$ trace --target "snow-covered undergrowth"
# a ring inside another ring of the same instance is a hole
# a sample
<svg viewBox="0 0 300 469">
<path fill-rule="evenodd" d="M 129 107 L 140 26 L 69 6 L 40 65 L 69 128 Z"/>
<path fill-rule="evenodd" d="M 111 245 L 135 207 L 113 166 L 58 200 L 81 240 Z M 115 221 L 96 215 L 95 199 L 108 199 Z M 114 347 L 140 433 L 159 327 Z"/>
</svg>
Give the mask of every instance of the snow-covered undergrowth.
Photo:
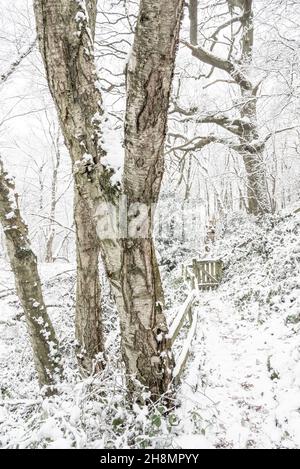
<svg viewBox="0 0 300 469">
<path fill-rule="evenodd" d="M 0 274 L 0 448 L 138 448 L 142 447 L 193 448 L 300 448 L 300 307 L 300 243 L 299 238 L 300 214 L 280 218 L 269 218 L 258 224 L 244 216 L 238 214 L 226 219 L 219 228 L 217 241 L 209 255 L 222 258 L 225 263 L 224 279 L 219 289 L 213 292 L 201 293 L 193 314 L 198 314 L 198 328 L 191 355 L 174 403 L 174 409 L 167 415 L 161 402 L 149 409 L 138 402 L 130 407 L 127 400 L 124 373 L 120 352 L 118 319 L 109 297 L 108 287 L 104 288 L 105 329 L 107 340 L 107 367 L 101 376 L 83 379 L 78 374 L 75 357 L 73 323 L 75 272 L 73 267 L 65 264 L 43 265 L 41 271 L 47 305 L 63 349 L 65 377 L 58 396 L 42 400 L 36 382 L 23 314 L 14 292 L 12 276 L 8 265 L 1 261 Z M 182 283 L 180 263 L 185 254 L 177 253 L 170 247 L 170 263 L 165 262 L 162 268 L 170 321 L 187 295 L 187 287 Z M 185 330 L 175 343 L 175 356 L 183 345 Z M 165 260 L 168 255 L 168 247 L 159 246 Z"/>
<path fill-rule="evenodd" d="M 192 432 L 198 427 L 215 447 L 252 448 L 300 448 L 300 249 L 300 214 L 283 217 L 269 217 L 257 224 L 243 215 L 238 214 L 227 218 L 219 228 L 218 239 L 209 256 L 223 258 L 225 266 L 223 283 L 217 291 L 200 295 L 198 311 L 200 321 L 197 340 L 183 386 L 184 408 L 196 416 Z"/>
<path fill-rule="evenodd" d="M 174 412 L 165 417 L 165 407 L 159 403 L 151 408 L 137 403 L 129 407 L 126 390 L 124 371 L 120 355 L 119 326 L 116 313 L 111 303 L 108 290 L 104 279 L 104 302 L 107 361 L 106 369 L 101 375 L 82 379 L 78 373 L 75 354 L 74 321 L 74 301 L 75 269 L 65 264 L 43 265 L 41 271 L 47 307 L 61 343 L 64 369 L 64 380 L 58 396 L 45 399 L 40 394 L 35 376 L 23 313 L 15 296 L 12 275 L 8 266 L 2 262 L 0 270 L 0 299 L 1 303 L 0 334 L 0 448 L 140 448 L 152 446 L 166 447 L 172 444 L 169 435 L 175 423 Z M 145 390 L 141 389 L 139 395 L 147 397 Z"/>
<path fill-rule="evenodd" d="M 238 214 L 234 217 L 229 217 L 220 228 L 219 240 L 214 248 L 214 255 L 220 255 L 225 263 L 225 276 L 226 288 L 241 314 L 241 320 L 246 313 L 248 320 L 264 322 L 274 312 L 281 312 L 287 321 L 297 321 L 300 311 L 300 242 L 299 238 L 300 230 L 300 215 L 296 214 L 283 217 L 268 217 L 259 224 Z"/>
</svg>

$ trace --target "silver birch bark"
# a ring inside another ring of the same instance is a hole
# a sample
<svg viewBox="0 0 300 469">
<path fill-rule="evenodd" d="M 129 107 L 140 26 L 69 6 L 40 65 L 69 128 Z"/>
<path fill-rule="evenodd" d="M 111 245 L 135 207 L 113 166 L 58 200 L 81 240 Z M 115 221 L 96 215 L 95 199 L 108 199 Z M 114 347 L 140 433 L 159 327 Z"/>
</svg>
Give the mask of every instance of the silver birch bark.
<svg viewBox="0 0 300 469">
<path fill-rule="evenodd" d="M 96 226 L 90 212 L 90 206 L 86 197 L 85 182 L 92 187 L 96 182 L 93 167 L 99 164 L 101 154 L 99 125 L 101 113 L 101 96 L 95 84 L 97 79 L 94 65 L 92 40 L 94 36 L 96 16 L 96 0 L 80 1 L 74 0 L 37 0 L 34 4 L 40 48 L 45 66 L 49 88 L 55 102 L 63 134 L 72 160 L 75 179 L 74 219 L 77 231 L 76 236 L 77 267 L 76 308 L 75 328 L 78 345 L 78 360 L 82 369 L 89 373 L 93 371 L 95 356 L 104 351 L 100 304 L 101 293 L 98 267 L 99 255 L 99 244 L 97 239 Z M 96 369 L 101 368 L 101 362 L 97 362 Z"/>
<path fill-rule="evenodd" d="M 83 372 L 91 373 L 101 371 L 103 363 L 101 354 L 104 352 L 104 340 L 102 327 L 101 294 L 98 261 L 99 263 L 99 245 L 95 225 L 91 216 L 91 212 L 89 204 L 82 197 L 75 183 L 75 195 L 74 199 L 75 209 L 76 243 L 77 266 L 76 289 L 76 308 L 75 331 L 77 342 L 77 355 L 79 364 Z"/>
<path fill-rule="evenodd" d="M 166 337 L 167 327 L 164 311 L 163 293 L 152 235 L 155 206 L 158 200 L 164 168 L 164 149 L 167 127 L 168 107 L 183 8 L 183 0 L 141 0 L 132 52 L 127 71 L 127 103 L 125 127 L 125 163 L 123 183 L 124 191 L 127 197 L 128 211 L 128 237 L 122 241 L 122 257 L 121 278 L 124 306 L 121 316 L 123 335 L 124 356 L 128 369 L 136 374 L 140 381 L 150 387 L 153 397 L 157 397 L 168 388 L 172 375 L 172 354 Z M 134 226 L 136 237 L 130 237 L 132 223 Z M 142 226 L 136 221 L 139 217 L 144 220 Z"/>
<path fill-rule="evenodd" d="M 61 372 L 61 369 L 58 352 L 58 344 L 54 330 L 48 315 L 43 297 L 40 278 L 37 267 L 37 259 L 31 248 L 27 227 L 22 218 L 17 203 L 17 199 L 13 180 L 9 178 L 7 173 L 3 170 L 3 165 L 0 158 L 0 221 L 3 227 L 11 267 L 15 278 L 16 290 L 24 311 L 32 348 L 35 366 L 37 373 L 40 386 L 47 386 L 46 393 L 50 394 L 55 391 L 55 384 Z"/>
<path fill-rule="evenodd" d="M 198 0 L 189 0 L 189 8 L 190 28 L 190 41 L 192 45 L 197 45 L 198 41 Z"/>
<path fill-rule="evenodd" d="M 122 339 L 122 348 L 127 374 L 136 378 L 150 389 L 153 399 L 167 390 L 172 378 L 173 361 L 169 342 L 166 337 L 167 326 L 163 308 L 163 294 L 152 236 L 152 228 L 154 211 L 153 206 L 158 199 L 163 171 L 163 155 L 166 132 L 168 106 L 184 0 L 141 0 L 140 8 L 132 53 L 127 72 L 127 103 L 125 133 L 125 147 L 126 151 L 123 186 L 129 210 L 128 230 L 121 238 L 99 236 L 101 249 L 120 315 Z M 102 103 L 96 77 L 93 53 L 93 30 L 96 2 L 35 0 L 35 8 L 40 46 L 46 69 L 49 86 L 57 108 L 63 132 L 73 160 L 76 186 L 80 198 L 90 216 L 90 224 L 95 211 L 100 228 L 108 222 L 106 208 L 109 203 L 115 203 L 120 192 L 110 184 L 110 173 L 100 162 L 104 153 L 101 146 Z M 146 222 L 147 228 L 145 236 L 132 237 L 131 219 L 139 215 L 138 204 L 146 209 Z M 75 19 L 84 18 L 79 23 Z M 135 381 L 128 379 L 131 385 Z"/>
</svg>

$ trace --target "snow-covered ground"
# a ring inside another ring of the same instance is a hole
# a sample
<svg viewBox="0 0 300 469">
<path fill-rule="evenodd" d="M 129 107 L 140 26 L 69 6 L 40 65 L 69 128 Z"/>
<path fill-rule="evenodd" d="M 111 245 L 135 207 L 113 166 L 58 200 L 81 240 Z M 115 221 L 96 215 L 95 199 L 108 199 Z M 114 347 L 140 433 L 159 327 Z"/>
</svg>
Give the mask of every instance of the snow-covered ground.
<svg viewBox="0 0 300 469">
<path fill-rule="evenodd" d="M 215 292 L 201 293 L 197 309 L 199 318 L 197 338 L 194 343 L 193 355 L 181 389 L 183 415 L 194 415 L 193 433 L 198 428 L 215 447 L 252 448 L 300 448 L 300 232 L 300 214 L 281 218 L 268 219 L 259 226 L 240 215 L 230 219 L 222 226 L 216 245 L 212 248 L 214 256 L 220 256 L 225 262 L 225 278 L 220 288 Z M 190 433 L 188 421 L 185 432 Z"/>
<path fill-rule="evenodd" d="M 191 362 L 181 390 L 183 404 L 182 411 L 185 415 L 189 414 L 194 416 L 193 433 L 197 428 L 215 447 L 226 448 L 271 448 L 280 447 L 291 448 L 300 447 L 299 378 L 297 382 L 297 368 L 299 373 L 299 353 L 296 349 L 300 339 L 284 326 L 282 318 L 273 319 L 262 325 L 242 321 L 230 303 L 226 303 L 220 296 L 212 293 L 203 295 L 198 313 L 201 318 L 198 329 L 197 337 L 202 339 L 194 343 L 194 358 Z M 270 357 L 275 358 L 276 367 L 280 380 L 271 375 L 276 372 L 270 369 Z M 186 433 L 189 434 L 190 422 L 187 422 Z M 189 446 L 189 436 L 185 439 Z M 193 442 L 197 445 L 195 437 Z"/>
<path fill-rule="evenodd" d="M 36 383 L 22 311 L 14 294 L 13 279 L 8 265 L 1 261 L 0 271 L 0 448 L 55 448 L 59 447 L 116 448 L 160 447 L 177 448 L 300 448 L 300 214 L 269 219 L 259 225 L 241 215 L 226 220 L 219 229 L 218 238 L 211 254 L 225 261 L 224 279 L 219 289 L 213 292 L 200 293 L 194 312 L 199 318 L 196 335 L 187 367 L 177 393 L 174 409 L 167 416 L 162 403 L 149 408 L 136 404 L 131 409 L 127 402 L 123 366 L 120 358 L 118 321 L 106 289 L 104 305 L 109 362 L 103 376 L 83 379 L 78 375 L 74 353 L 73 319 L 75 268 L 67 264 L 43 265 L 41 271 L 47 305 L 61 342 L 65 360 L 65 380 L 57 397 L 42 400 Z M 187 295 L 187 287 L 182 284 L 179 265 L 174 270 L 164 273 L 171 318 Z M 183 335 L 175 347 L 182 347 Z"/>
</svg>

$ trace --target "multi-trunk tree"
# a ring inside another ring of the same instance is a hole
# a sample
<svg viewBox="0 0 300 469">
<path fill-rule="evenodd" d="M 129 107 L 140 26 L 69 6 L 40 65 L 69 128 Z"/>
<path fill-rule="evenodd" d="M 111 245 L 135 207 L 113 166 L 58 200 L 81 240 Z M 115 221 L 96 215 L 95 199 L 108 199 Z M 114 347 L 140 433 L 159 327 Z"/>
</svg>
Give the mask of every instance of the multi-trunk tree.
<svg viewBox="0 0 300 469">
<path fill-rule="evenodd" d="M 75 216 L 77 232 L 78 272 L 77 308 L 76 320 L 77 336 L 83 349 L 90 347 L 88 357 L 103 349 L 99 306 L 98 251 L 100 247 L 120 315 L 123 356 L 128 376 L 136 378 L 150 389 L 154 399 L 167 390 L 172 378 L 173 361 L 167 334 L 163 294 L 152 234 L 155 205 L 158 199 L 164 168 L 164 149 L 170 92 L 184 4 L 183 0 L 141 0 L 132 51 L 127 68 L 127 98 L 125 132 L 125 157 L 122 196 L 126 200 L 125 221 L 122 232 L 115 236 L 103 229 L 109 222 L 111 204 L 118 205 L 121 192 L 110 180 L 111 170 L 102 163 L 103 152 L 102 135 L 103 112 L 101 96 L 95 70 L 94 41 L 96 10 L 96 1 L 59 0 L 35 0 L 35 11 L 40 46 L 50 90 L 56 105 L 61 126 L 72 159 L 75 184 Z M 96 215 L 99 230 L 97 240 Z"/>
</svg>

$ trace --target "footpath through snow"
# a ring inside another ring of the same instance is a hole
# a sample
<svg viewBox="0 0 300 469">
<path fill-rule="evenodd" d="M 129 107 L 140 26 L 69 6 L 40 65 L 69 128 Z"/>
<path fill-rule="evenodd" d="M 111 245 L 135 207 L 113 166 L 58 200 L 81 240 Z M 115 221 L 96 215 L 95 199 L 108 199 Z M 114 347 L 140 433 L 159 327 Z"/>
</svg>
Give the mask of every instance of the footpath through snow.
<svg viewBox="0 0 300 469">
<path fill-rule="evenodd" d="M 180 392 L 185 397 L 181 411 L 183 415 L 190 415 L 194 424 L 193 433 L 197 429 L 214 447 L 227 448 L 269 448 L 280 442 L 280 433 L 276 427 L 276 421 L 275 417 L 277 404 L 274 398 L 274 386 L 269 373 L 267 364 L 275 342 L 273 332 L 267 327 L 260 330 L 251 323 L 239 323 L 234 310 L 230 305 L 219 299 L 216 293 L 205 293 L 202 298 L 198 310 L 200 320 L 193 350 L 193 355 Z M 187 434 L 185 438 L 187 448 L 191 443 L 191 436 L 194 446 L 198 447 L 197 435 L 192 436 L 189 421 L 186 430 Z M 205 447 L 205 441 L 201 438 L 200 447 Z"/>
</svg>

